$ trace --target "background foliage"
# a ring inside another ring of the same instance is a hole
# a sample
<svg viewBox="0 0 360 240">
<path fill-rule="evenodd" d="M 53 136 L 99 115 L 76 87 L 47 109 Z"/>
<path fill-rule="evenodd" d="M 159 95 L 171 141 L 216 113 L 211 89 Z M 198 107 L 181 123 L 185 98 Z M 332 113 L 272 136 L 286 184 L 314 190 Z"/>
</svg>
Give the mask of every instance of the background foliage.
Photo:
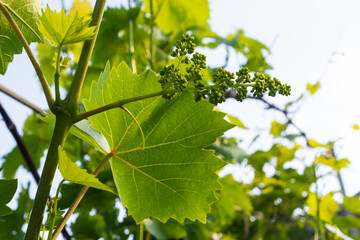
<svg viewBox="0 0 360 240">
<path fill-rule="evenodd" d="M 347 235 L 354 239 L 359 239 L 360 222 L 358 218 L 360 203 L 358 196 L 346 197 L 344 189 L 324 195 L 319 191 L 318 180 L 329 175 L 334 175 L 341 180 L 340 170 L 349 164 L 349 159 L 338 159 L 334 150 L 336 142 L 318 143 L 295 125 L 292 120 L 302 101 L 316 93 L 319 85 L 307 85 L 307 92 L 280 108 L 263 99 L 254 99 L 263 102 L 267 108 L 277 111 L 284 115 L 284 123 L 274 121 L 267 131 L 274 137 L 271 148 L 252 151 L 240 148 L 237 144 L 243 139 L 222 137 L 208 147 L 215 150 L 216 155 L 238 168 L 242 168 L 254 175 L 250 183 L 238 182 L 230 175 L 223 176 L 221 182 L 223 189 L 217 193 L 218 201 L 212 205 L 211 213 L 207 217 L 207 224 L 186 220 L 183 224 L 171 219 L 164 224 L 153 218 L 145 219 L 146 239 L 340 239 Z M 252 71 L 265 73 L 272 67 L 265 61 L 270 48 L 256 40 L 248 37 L 241 29 L 225 37 L 221 37 L 212 32 L 208 23 L 209 11 L 206 1 L 165 1 L 153 1 L 152 9 L 149 1 L 138 1 L 132 2 L 131 8 L 110 8 L 106 9 L 83 92 L 83 98 L 89 98 L 91 82 L 98 79 L 108 60 L 113 67 L 124 61 L 140 74 L 149 66 L 158 71 L 172 60 L 169 56 L 178 37 L 185 32 L 190 32 L 194 35 L 199 46 L 209 49 L 215 49 L 224 46 L 235 51 L 245 59 L 242 66 L 246 66 Z M 112 193 L 90 189 L 77 210 L 78 216 L 69 227 L 75 239 L 125 239 L 135 233 L 135 223 L 131 216 L 119 220 L 119 212 L 123 210 Z M 22 137 L 37 167 L 48 145 L 52 128 L 34 115 L 29 116 L 24 127 Z M 22 228 L 32 204 L 29 194 L 29 184 L 24 184 L 18 198 L 18 207 L 13 214 L 2 217 L 6 222 L 0 223 L 0 239 L 21 239 L 23 235 Z M 90 172 L 94 170 L 101 159 L 101 155 L 85 142 L 70 135 L 65 147 L 68 153 L 68 157 Z M 49 43 L 45 42 L 37 45 L 38 55 L 41 65 L 50 80 L 56 70 L 53 66 L 55 51 Z M 14 177 L 19 166 L 24 164 L 16 146 L 10 153 L 3 157 L 2 170 L 3 178 L 10 179 Z M 61 86 L 67 91 L 79 57 L 81 43 L 67 46 L 64 53 L 70 56 L 74 61 L 61 80 Z M 74 184 L 64 184 L 61 189 L 60 209 L 67 209 L 81 188 Z M 79 11 L 79 17 L 89 17 L 91 6 L 88 2 L 75 1 L 70 11 Z M 106 167 L 98 176 L 101 182 L 115 189 L 115 184 L 112 179 L 110 168 Z M 229 121 L 242 129 L 246 129 L 239 119 L 228 115 Z M 335 201 L 334 196 L 340 194 L 343 201 Z M 310 165 L 305 159 L 309 157 L 314 159 Z M 133 35 L 133 42 L 129 42 L 129 34 Z M 228 92 L 227 98 L 233 98 L 232 92 Z M 148 18 L 150 11 L 155 18 Z M 256 143 L 258 136 L 251 142 Z M 132 59 L 127 55 L 132 52 Z M 209 76 L 212 69 L 208 68 Z"/>
</svg>

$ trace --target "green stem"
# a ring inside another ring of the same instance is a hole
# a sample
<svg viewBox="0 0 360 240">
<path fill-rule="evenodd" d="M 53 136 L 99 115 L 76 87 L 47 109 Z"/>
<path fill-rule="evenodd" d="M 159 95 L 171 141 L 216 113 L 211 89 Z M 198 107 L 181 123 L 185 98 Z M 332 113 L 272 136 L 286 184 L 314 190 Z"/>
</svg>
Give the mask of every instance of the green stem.
<svg viewBox="0 0 360 240">
<path fill-rule="evenodd" d="M 47 198 L 48 198 L 52 182 L 55 172 L 59 158 L 58 153 L 58 147 L 64 145 L 66 138 L 71 126 L 70 117 L 64 113 L 63 113 L 56 116 L 56 121 L 54 130 L 50 144 L 46 158 L 44 167 L 39 184 L 32 209 L 27 231 L 24 240 L 33 240 L 38 238 L 41 225 L 46 204 Z"/>
<path fill-rule="evenodd" d="M 73 123 L 79 122 L 80 121 L 84 119 L 102 112 L 115 108 L 121 107 L 126 104 L 129 103 L 145 99 L 168 94 L 172 93 L 185 92 L 191 92 L 195 90 L 193 87 L 189 87 L 181 91 L 176 89 L 164 91 L 164 90 L 157 92 L 152 93 L 138 96 L 120 100 L 103 106 L 83 113 L 76 115 L 77 116 L 72 119 Z M 240 85 L 248 87 L 255 85 L 253 84 L 240 84 Z"/>
<path fill-rule="evenodd" d="M 65 102 L 65 103 L 69 103 L 68 109 L 72 116 L 74 116 L 78 113 L 79 104 L 80 100 L 81 92 L 90 60 L 94 47 L 98 33 L 105 6 L 106 0 L 97 0 L 95 5 L 91 23 L 90 22 L 90 26 L 96 26 L 94 39 L 85 41 L 80 57 L 77 69 Z"/>
<path fill-rule="evenodd" d="M 143 240 L 144 226 L 142 221 L 141 223 L 136 226 L 136 240 Z"/>
<path fill-rule="evenodd" d="M 54 205 L 52 215 L 53 213 L 53 218 L 51 222 L 51 224 L 49 228 L 49 232 L 48 239 L 51 239 L 53 234 L 53 231 L 54 227 L 57 214 L 57 206 L 59 193 L 62 185 L 65 181 L 65 179 L 63 179 L 60 183 L 57 189 L 57 190 L 55 198 L 55 203 Z"/>
<path fill-rule="evenodd" d="M 323 224 L 321 220 L 320 212 L 321 202 L 319 196 L 319 192 L 317 180 L 316 171 L 316 165 L 314 165 L 314 174 L 316 179 L 315 183 L 316 191 L 317 209 L 316 213 L 318 233 L 319 231 L 321 238 L 321 240 L 326 240 L 324 231 Z"/>
<path fill-rule="evenodd" d="M 55 91 L 55 102 L 57 106 L 59 106 L 61 101 L 60 90 L 59 80 L 60 76 L 60 63 L 61 55 L 60 57 L 61 51 L 62 46 L 60 45 L 59 44 L 58 50 L 56 64 L 56 68 L 54 77 Z"/>
<path fill-rule="evenodd" d="M 115 108 L 121 107 L 126 104 L 128 103 L 158 96 L 165 94 L 172 93 L 180 92 L 180 90 L 170 90 L 165 92 L 161 91 L 143 95 L 125 99 L 120 100 L 110 104 L 105 105 L 96 109 L 91 110 L 87 112 L 82 113 L 76 116 L 73 120 L 74 124 L 75 123 L 91 116 L 108 110 Z"/>
<path fill-rule="evenodd" d="M 53 240 L 57 240 L 56 239 L 62 230 L 68 220 L 73 213 L 80 202 L 84 196 L 87 191 L 89 187 L 90 186 L 84 186 L 77 196 L 67 212 L 59 224 L 59 225 L 55 231 L 52 238 Z M 93 174 L 95 176 L 97 176 L 100 171 L 108 160 L 113 156 L 113 152 L 111 152 L 105 156 L 96 169 Z"/>
<path fill-rule="evenodd" d="M 150 0 L 150 55 L 151 53 L 150 66 L 153 67 L 156 63 L 155 64 L 156 59 L 155 57 L 156 52 L 155 45 L 154 25 L 154 17 L 153 6 L 153 2 L 154 1 Z"/>
<path fill-rule="evenodd" d="M 12 27 L 18 37 L 26 52 L 38 76 L 48 104 L 49 108 L 52 110 L 54 104 L 54 100 L 49 86 L 47 81 L 33 53 L 30 48 L 30 47 L 21 31 L 16 23 L 6 8 L 7 5 L 0 1 L 0 9 Z"/>
<path fill-rule="evenodd" d="M 129 65 L 132 72 L 136 72 L 136 67 L 135 62 L 133 58 L 134 48 L 134 29 L 133 25 L 134 25 L 133 21 L 132 16 L 133 15 L 129 14 L 129 37 L 128 41 L 129 45 L 129 50 L 128 54 L 129 60 Z M 128 0 L 129 9 L 129 13 L 130 13 L 131 7 L 131 0 Z"/>
<path fill-rule="evenodd" d="M 0 84 L 0 92 L 6 93 L 5 94 L 19 102 L 33 110 L 35 112 L 39 114 L 43 115 L 43 110 L 39 107 L 32 103 L 22 97 L 4 86 Z"/>
</svg>

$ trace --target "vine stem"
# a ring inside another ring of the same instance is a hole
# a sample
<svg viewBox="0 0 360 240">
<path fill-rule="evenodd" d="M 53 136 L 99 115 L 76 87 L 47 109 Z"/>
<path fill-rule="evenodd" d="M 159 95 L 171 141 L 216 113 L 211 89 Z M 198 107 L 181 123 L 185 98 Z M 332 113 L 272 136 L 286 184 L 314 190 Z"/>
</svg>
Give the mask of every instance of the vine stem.
<svg viewBox="0 0 360 240">
<path fill-rule="evenodd" d="M 53 235 L 52 240 L 56 240 L 56 239 L 65 225 L 68 220 L 73 213 L 80 202 L 89 188 L 89 186 L 84 186 L 75 199 L 70 207 L 66 213 L 64 217 L 59 224 Z M 100 163 L 92 175 L 97 176 L 107 161 L 112 157 L 114 153 L 113 152 L 109 152 Z"/>
<path fill-rule="evenodd" d="M 154 26 L 154 20 L 155 20 L 153 8 L 153 0 L 150 0 L 150 55 L 150 65 L 152 68 L 155 64 L 156 59 L 155 56 L 156 51 L 155 44 Z"/>
<path fill-rule="evenodd" d="M 27 41 L 19 28 L 17 24 L 6 8 L 7 5 L 0 1 L 0 9 L 12 27 L 18 37 L 26 52 L 34 68 L 39 79 L 46 98 L 49 108 L 52 109 L 54 104 L 54 100 L 49 86 L 47 81 L 37 61 L 27 42 Z"/>
<path fill-rule="evenodd" d="M 0 91 L 12 98 L 26 106 L 33 110 L 35 112 L 39 114 L 43 115 L 43 112 L 41 108 L 30 102 L 19 95 L 15 93 L 9 89 L 4 86 L 0 84 Z"/>
<path fill-rule="evenodd" d="M 154 97 L 173 93 L 186 92 L 192 92 L 196 89 L 192 87 L 188 87 L 187 89 L 181 90 L 174 89 L 172 90 L 164 90 L 156 92 L 138 96 L 133 97 L 120 100 L 103 106 L 83 113 L 78 114 L 77 116 L 73 118 L 73 123 L 79 122 L 80 121 L 91 116 L 95 115 L 108 110 L 116 108 L 121 107 L 126 104 L 129 103 Z M 243 86 L 249 87 L 253 86 L 253 84 L 240 84 Z"/>
<path fill-rule="evenodd" d="M 95 4 L 94 11 L 92 16 L 92 20 L 89 26 L 95 26 L 95 35 L 93 39 L 85 41 L 81 53 L 78 65 L 71 85 L 68 93 L 65 100 L 65 104 L 68 104 L 67 108 L 72 116 L 76 116 L 78 113 L 80 98 L 81 93 L 88 67 L 94 47 L 98 33 L 105 6 L 106 0 L 97 0 Z"/>
<path fill-rule="evenodd" d="M 167 92 L 161 91 L 152 93 L 138 96 L 130 98 L 120 100 L 103 106 L 80 114 L 73 119 L 74 123 L 75 123 L 89 117 L 102 112 L 115 108 L 121 107 L 126 104 L 129 103 L 149 98 L 158 96 L 169 93 L 173 93 L 180 92 L 180 90 L 171 90 L 169 91 L 165 91 Z"/>
<path fill-rule="evenodd" d="M 46 158 L 45 163 L 35 198 L 27 230 L 24 240 L 34 240 L 38 238 L 41 226 L 46 203 L 48 197 L 59 158 L 58 153 L 58 147 L 64 145 L 66 138 L 71 126 L 70 121 L 70 117 L 64 113 L 62 114 L 58 114 L 56 117 L 55 127 Z"/>
<path fill-rule="evenodd" d="M 36 195 L 31 214 L 27 231 L 24 240 L 34 240 L 38 238 L 48 195 L 49 194 L 56 168 L 59 160 L 58 151 L 59 146 L 63 147 L 67 136 L 72 125 L 72 117 L 77 116 L 81 92 L 86 73 L 98 31 L 103 14 L 106 0 L 97 0 L 94 9 L 91 26 L 96 26 L 95 37 L 91 40 L 85 41 L 82 51 L 77 69 L 71 87 L 64 105 L 65 108 L 59 107 L 59 109 L 54 107 L 54 113 L 56 117 L 55 127 L 45 162 L 38 189 Z"/>
<path fill-rule="evenodd" d="M 139 223 L 136 227 L 136 240 L 143 240 L 144 238 L 144 225 L 142 221 L 141 223 Z"/>
<path fill-rule="evenodd" d="M 55 101 L 56 105 L 60 105 L 61 98 L 60 93 L 60 86 L 59 82 L 60 74 L 60 69 L 61 51 L 62 46 L 61 43 L 58 47 L 57 57 L 56 62 L 56 68 L 54 76 L 55 92 Z"/>
<path fill-rule="evenodd" d="M 135 62 L 133 58 L 134 48 L 134 22 L 131 14 L 129 14 L 129 37 L 128 41 L 129 45 L 129 50 L 128 54 L 129 60 L 129 65 L 132 72 L 136 72 L 136 67 Z M 128 0 L 129 9 L 129 13 L 131 13 L 130 11 L 131 9 L 131 0 Z"/>
</svg>

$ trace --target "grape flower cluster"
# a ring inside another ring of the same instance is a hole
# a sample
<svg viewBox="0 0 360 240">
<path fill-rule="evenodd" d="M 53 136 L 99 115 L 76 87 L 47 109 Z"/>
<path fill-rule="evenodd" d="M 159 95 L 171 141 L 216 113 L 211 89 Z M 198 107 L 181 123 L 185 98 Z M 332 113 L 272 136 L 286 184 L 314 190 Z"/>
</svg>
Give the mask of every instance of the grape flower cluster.
<svg viewBox="0 0 360 240">
<path fill-rule="evenodd" d="M 225 101 L 225 93 L 230 89 L 236 90 L 235 99 L 241 102 L 248 97 L 248 88 L 254 97 L 263 97 L 268 90 L 268 95 L 273 97 L 278 93 L 287 96 L 290 94 L 291 88 L 289 85 L 283 84 L 277 79 L 261 73 L 255 73 L 252 77 L 249 69 L 245 67 L 241 69 L 235 74 L 222 68 L 216 69 L 212 75 L 212 82 L 208 82 L 204 80 L 204 76 L 202 70 L 206 69 L 206 56 L 195 51 L 194 37 L 184 33 L 177 42 L 175 49 L 171 52 L 171 56 L 179 60 L 177 67 L 173 64 L 164 67 L 160 72 L 160 77 L 159 82 L 164 92 L 163 97 L 167 99 L 173 98 L 176 93 L 185 91 L 192 92 L 195 97 L 195 101 L 199 101 L 207 98 L 209 102 L 216 105 Z M 180 70 L 180 64 L 186 64 L 186 73 Z"/>
</svg>

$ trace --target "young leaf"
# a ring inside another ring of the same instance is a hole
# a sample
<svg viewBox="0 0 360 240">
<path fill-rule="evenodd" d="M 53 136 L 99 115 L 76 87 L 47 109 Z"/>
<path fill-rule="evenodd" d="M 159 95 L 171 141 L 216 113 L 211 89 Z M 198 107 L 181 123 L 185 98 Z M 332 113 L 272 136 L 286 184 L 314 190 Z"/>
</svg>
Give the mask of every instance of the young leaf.
<svg viewBox="0 0 360 240">
<path fill-rule="evenodd" d="M 248 129 L 238 118 L 231 115 L 227 115 L 228 118 L 231 124 L 235 125 L 240 128 L 244 129 Z"/>
<path fill-rule="evenodd" d="M 73 15 L 70 14 L 66 15 L 64 9 L 59 13 L 53 11 L 47 6 L 45 10 L 46 11 L 42 10 L 42 14 L 40 17 L 40 22 L 39 29 L 43 34 L 50 42 L 56 46 L 64 45 L 69 44 L 80 42 L 94 38 L 94 34 L 95 27 L 88 27 L 90 20 L 84 21 L 83 22 L 83 18 L 79 18 L 77 14 Z"/>
<path fill-rule="evenodd" d="M 338 160 L 337 159 L 333 157 L 329 158 L 327 158 L 323 156 L 319 156 L 315 158 L 317 163 L 321 163 L 328 166 L 332 168 L 336 171 L 338 171 L 342 168 L 347 167 L 347 165 L 351 162 L 346 158 L 345 158 Z"/>
<path fill-rule="evenodd" d="M 151 216 L 164 222 L 171 217 L 180 222 L 187 218 L 193 220 L 198 219 L 202 222 L 206 222 L 206 214 L 210 211 L 209 204 L 215 201 L 214 191 L 221 187 L 215 172 L 226 164 L 214 156 L 212 151 L 202 149 L 216 140 L 215 139 L 233 126 L 225 121 L 223 113 L 212 111 L 213 106 L 205 101 L 195 103 L 192 94 L 184 93 L 171 101 L 165 100 L 160 96 L 130 103 L 125 106 L 135 117 L 142 128 L 146 140 L 144 148 L 141 132 L 132 118 L 121 109 L 114 109 L 89 117 L 93 127 L 102 133 L 107 140 L 114 155 L 110 162 L 115 182 L 123 205 L 128 207 L 128 212 L 138 223 Z M 90 100 L 84 102 L 87 111 L 118 100 L 159 91 L 161 90 L 156 74 L 149 70 L 140 75 L 133 74 L 126 64 L 122 63 L 118 67 L 111 70 L 108 64 L 97 83 L 93 83 Z"/>
<path fill-rule="evenodd" d="M 311 93 L 309 94 L 313 95 L 317 92 L 320 87 L 320 83 L 318 81 L 317 83 L 313 85 L 308 83 L 306 87 L 306 89 Z"/>
<path fill-rule="evenodd" d="M 8 215 L 12 213 L 12 210 L 8 207 L 5 204 L 9 203 L 16 191 L 17 187 L 17 179 L 7 180 L 0 179 L 0 216 L 4 216 Z M 0 217 L 0 222 L 3 221 Z"/>
<path fill-rule="evenodd" d="M 288 125 L 287 123 L 283 124 L 280 123 L 276 121 L 273 121 L 271 124 L 270 135 L 271 133 L 274 137 L 275 138 L 280 136 L 283 131 L 285 131 Z"/>
<path fill-rule="evenodd" d="M 108 191 L 113 193 L 115 194 L 110 188 L 99 181 L 94 175 L 90 174 L 84 169 L 80 168 L 67 157 L 65 151 L 60 148 L 62 147 L 59 147 L 59 169 L 62 176 L 65 180 L 75 183 L 85 185 L 102 190 Z"/>
<path fill-rule="evenodd" d="M 2 0 L 2 2 L 6 7 L 6 8 L 12 16 L 17 24 L 21 30 L 28 43 L 35 42 L 41 42 L 44 40 L 38 30 L 37 24 L 39 20 L 38 19 L 38 14 L 40 11 L 42 5 L 40 0 L 19 0 L 15 1 L 11 0 Z M 4 75 L 6 71 L 8 63 L 12 61 L 15 54 L 20 54 L 22 51 L 22 45 L 16 34 L 7 20 L 1 12 L 0 15 L 0 74 Z"/>
</svg>

